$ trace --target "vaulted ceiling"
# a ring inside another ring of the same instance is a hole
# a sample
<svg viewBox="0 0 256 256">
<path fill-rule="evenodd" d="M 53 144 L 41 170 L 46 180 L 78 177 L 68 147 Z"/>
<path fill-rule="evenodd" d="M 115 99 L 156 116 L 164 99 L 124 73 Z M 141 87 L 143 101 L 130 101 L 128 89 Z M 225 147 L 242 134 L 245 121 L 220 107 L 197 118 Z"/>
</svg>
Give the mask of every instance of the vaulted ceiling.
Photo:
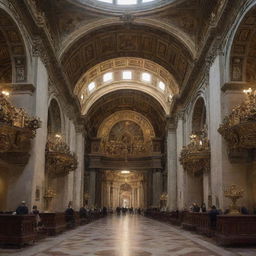
<svg viewBox="0 0 256 256">
<path fill-rule="evenodd" d="M 171 1 L 163 0 L 164 4 L 162 8 L 154 8 L 154 2 L 152 2 L 152 7 L 145 11 L 140 12 L 132 11 L 127 12 L 123 10 L 119 12 L 99 9 L 88 7 L 87 2 L 93 3 L 86 0 L 79 1 L 57 0 L 44 0 L 38 1 L 38 5 L 45 13 L 56 51 L 58 57 L 73 89 L 76 83 L 86 71 L 95 65 L 110 58 L 115 58 L 124 56 L 131 57 L 138 57 L 151 60 L 161 65 L 172 73 L 180 86 L 185 84 L 191 71 L 193 64 L 199 53 L 203 43 L 205 34 L 211 21 L 211 14 L 218 6 L 218 0 L 185 0 Z"/>
<path fill-rule="evenodd" d="M 92 137 L 96 137 L 98 129 L 102 122 L 109 116 L 114 113 L 118 111 L 127 110 L 131 110 L 139 113 L 146 117 L 150 122 L 154 128 L 157 137 L 161 137 L 164 136 L 165 130 L 165 113 L 163 109 L 159 103 L 155 99 L 149 95 L 142 92 L 131 90 L 120 90 L 113 92 L 106 95 L 97 100 L 90 109 L 87 115 L 87 120 L 88 128 Z"/>
<path fill-rule="evenodd" d="M 236 33 L 232 47 L 231 58 L 231 77 L 232 81 L 237 81 L 256 82 L 256 71 L 255 73 L 256 67 L 256 7 L 255 7 L 245 15 Z"/>
<path fill-rule="evenodd" d="M 167 70 L 173 77 L 179 88 L 175 91 L 181 95 L 186 95 L 185 90 L 189 91 L 196 83 L 196 78 L 200 72 L 204 73 L 205 61 L 215 38 L 229 25 L 225 17 L 232 9 L 236 10 L 240 1 L 216 0 L 162 0 L 159 6 L 154 5 L 157 1 L 152 2 L 152 7 L 141 10 L 115 10 L 111 11 L 88 6 L 87 2 L 95 5 L 95 1 L 87 0 L 19 0 L 9 0 L 20 12 L 20 16 L 32 36 L 33 50 L 37 53 L 43 52 L 42 56 L 49 72 L 50 80 L 54 82 L 65 96 L 66 102 L 73 106 L 77 113 L 81 110 L 78 98 L 74 96 L 74 89 L 78 82 L 90 69 L 106 60 L 123 57 L 133 57 L 153 61 Z M 159 103 L 154 101 L 148 94 L 149 100 L 157 104 L 150 105 L 145 99 L 141 99 L 149 108 L 155 120 L 156 126 L 163 124 L 163 116 L 158 109 Z M 102 97 L 115 105 L 109 97 L 117 94 L 111 92 Z M 135 104 L 131 103 L 127 108 L 132 110 Z M 100 99 L 96 101 L 104 106 L 105 102 Z M 95 121 L 91 119 L 93 126 L 98 122 L 96 116 Z M 97 113 L 98 106 L 93 104 Z M 103 117 L 105 109 L 101 108 Z M 119 98 L 115 96 L 117 103 Z M 128 98 L 133 93 L 129 93 Z M 151 107 L 156 109 L 151 111 Z M 121 94 L 120 98 L 125 97 Z"/>
</svg>

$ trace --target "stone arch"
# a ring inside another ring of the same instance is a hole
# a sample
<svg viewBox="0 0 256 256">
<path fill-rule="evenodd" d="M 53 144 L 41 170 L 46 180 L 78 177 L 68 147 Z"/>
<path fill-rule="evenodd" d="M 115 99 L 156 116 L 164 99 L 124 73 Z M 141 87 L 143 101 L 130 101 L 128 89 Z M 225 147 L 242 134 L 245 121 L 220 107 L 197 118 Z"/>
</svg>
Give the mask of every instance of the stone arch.
<svg viewBox="0 0 256 256">
<path fill-rule="evenodd" d="M 104 137 L 108 136 L 111 131 L 111 130 L 118 122 L 122 121 L 126 121 L 126 120 L 134 122 L 141 127 L 144 134 L 144 138 L 149 138 L 147 139 L 154 138 L 155 134 L 154 129 L 148 119 L 146 118 L 142 115 L 136 112 L 128 110 L 123 110 L 125 111 L 120 111 L 116 112 L 103 121 L 103 122 L 99 128 L 98 132 L 97 137 Z"/>
<path fill-rule="evenodd" d="M 62 45 L 58 53 L 58 57 L 61 59 L 63 55 L 75 41 L 79 40 L 80 38 L 84 36 L 88 33 L 92 32 L 95 28 L 100 29 L 108 26 L 117 25 L 122 25 L 124 21 L 121 21 L 119 17 L 112 17 L 110 18 L 106 18 L 92 22 L 92 23 L 84 25 L 85 26 L 80 27 L 75 31 L 70 34 L 63 40 Z M 151 26 L 169 33 L 173 34 L 176 38 L 184 43 L 191 53 L 193 57 L 194 58 L 195 58 L 197 53 L 196 49 L 195 44 L 191 38 L 185 33 L 172 24 L 163 24 L 159 19 L 159 21 L 148 19 L 150 18 L 145 18 L 137 17 L 136 19 L 136 23 L 142 25 Z"/>
<path fill-rule="evenodd" d="M 256 44 L 256 12 L 255 1 L 249 1 L 245 9 L 237 19 L 233 27 L 234 27 L 227 43 L 230 46 L 227 50 L 227 59 L 226 61 L 227 71 L 230 74 L 226 74 L 226 80 L 233 82 L 256 82 L 256 76 L 254 71 L 256 67 L 256 50 L 255 52 Z"/>
<path fill-rule="evenodd" d="M 0 43 L 1 47 L 0 58 L 1 62 L 0 69 L 1 83 L 23 83 L 27 81 L 27 57 L 25 44 L 22 35 L 18 26 L 15 21 L 11 16 L 11 15 L 1 8 L 2 7 L 0 4 Z"/>
<path fill-rule="evenodd" d="M 62 123 L 62 117 L 61 110 L 60 106 L 58 102 L 55 98 L 52 98 L 49 105 L 48 110 L 48 121 L 47 125 L 48 129 L 48 134 L 61 134 L 63 130 Z"/>
<path fill-rule="evenodd" d="M 94 66 L 106 60 L 121 57 L 132 57 L 143 58 L 155 62 L 169 71 L 174 77 L 177 82 L 180 86 L 186 81 L 186 75 L 192 66 L 193 56 L 186 46 L 172 35 L 149 26 L 134 24 L 128 27 L 121 25 L 115 25 L 92 31 L 82 37 L 71 45 L 62 56 L 61 62 L 69 80 L 74 87 L 84 73 Z"/>
</svg>

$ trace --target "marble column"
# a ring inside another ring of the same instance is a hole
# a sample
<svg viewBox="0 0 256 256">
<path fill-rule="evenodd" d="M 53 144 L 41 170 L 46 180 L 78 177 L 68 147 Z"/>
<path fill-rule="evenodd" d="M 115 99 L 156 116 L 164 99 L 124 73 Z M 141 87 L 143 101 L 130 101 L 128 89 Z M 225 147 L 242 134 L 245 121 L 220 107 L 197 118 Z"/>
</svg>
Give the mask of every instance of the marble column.
<svg viewBox="0 0 256 256">
<path fill-rule="evenodd" d="M 177 140 L 176 147 L 177 152 L 176 156 L 177 174 L 177 204 L 178 210 L 182 210 L 185 208 L 183 207 L 188 207 L 185 202 L 185 198 L 186 188 L 185 183 L 184 170 L 182 165 L 180 164 L 179 159 L 181 151 L 184 145 L 184 137 L 183 118 L 183 112 L 180 112 L 178 115 L 178 119 L 176 133 L 176 142 Z"/>
<path fill-rule="evenodd" d="M 158 171 L 153 172 L 153 206 L 155 207 L 159 207 L 160 205 L 160 198 L 162 191 L 162 175 L 161 171 L 157 170 Z"/>
<path fill-rule="evenodd" d="M 7 204 L 4 210 L 14 211 L 23 199 L 26 201 L 30 210 L 34 203 L 38 206 L 39 210 L 43 209 L 44 205 L 44 198 L 45 164 L 45 148 L 47 135 L 48 99 L 48 75 L 45 67 L 40 58 L 33 58 L 34 68 L 33 72 L 35 89 L 34 93 L 30 92 L 25 95 L 24 93 L 14 92 L 11 96 L 11 101 L 18 107 L 22 107 L 30 114 L 39 117 L 42 122 L 42 126 L 36 132 L 36 137 L 32 140 L 32 144 L 29 161 L 23 170 L 15 172 L 12 169 L 12 176 L 8 182 Z M 40 198 L 36 198 L 36 190 L 39 197 Z"/>
<path fill-rule="evenodd" d="M 173 125 L 169 127 L 167 137 L 167 167 L 168 171 L 167 182 L 167 195 L 168 193 L 167 206 L 168 210 L 171 211 L 177 210 L 177 145 L 176 130 L 174 125 Z"/>
<path fill-rule="evenodd" d="M 211 172 L 212 182 L 213 204 L 220 208 L 223 204 L 222 198 L 223 188 L 222 165 L 223 154 L 222 149 L 222 139 L 220 135 L 217 130 L 218 130 L 219 126 L 222 121 L 221 112 L 222 111 L 221 106 L 221 99 L 220 76 L 220 66 L 219 58 L 216 59 L 210 69 L 209 80 L 209 97 L 210 109 L 209 132 L 209 137 L 211 145 Z"/>
<path fill-rule="evenodd" d="M 78 166 L 75 172 L 75 176 L 74 193 L 74 205 L 73 205 L 76 210 L 79 210 L 83 203 L 83 199 L 84 177 L 84 137 L 82 132 L 77 132 L 76 135 L 76 153 L 78 162 Z"/>
<path fill-rule="evenodd" d="M 95 205 L 95 195 L 96 179 L 96 171 L 94 170 L 90 170 L 90 174 L 89 189 L 89 196 L 90 194 L 89 203 L 89 207 L 91 207 Z"/>
</svg>

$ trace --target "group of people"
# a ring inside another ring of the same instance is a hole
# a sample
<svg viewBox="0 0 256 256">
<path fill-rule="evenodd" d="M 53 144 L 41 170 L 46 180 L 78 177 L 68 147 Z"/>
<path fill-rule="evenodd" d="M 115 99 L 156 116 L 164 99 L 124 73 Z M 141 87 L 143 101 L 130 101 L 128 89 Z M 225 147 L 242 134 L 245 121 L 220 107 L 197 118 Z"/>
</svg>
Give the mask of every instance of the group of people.
<svg viewBox="0 0 256 256">
<path fill-rule="evenodd" d="M 200 212 L 204 213 L 208 212 L 210 219 L 211 225 L 212 227 L 216 227 L 217 220 L 217 216 L 223 214 L 227 214 L 229 213 L 229 209 L 227 209 L 223 212 L 221 209 L 217 209 L 215 205 L 211 206 L 211 208 L 207 212 L 207 209 L 205 203 L 202 203 L 201 207 L 196 203 L 192 203 L 194 204 L 190 207 L 190 211 L 195 212 Z M 240 213 L 244 215 L 248 215 L 249 214 L 249 210 L 244 206 L 243 205 L 240 209 Z M 253 214 L 256 214 L 256 208 L 254 208 Z"/>
<path fill-rule="evenodd" d="M 23 215 L 32 214 L 36 215 L 36 222 L 38 227 L 40 227 L 42 223 L 41 221 L 40 214 L 40 213 L 37 206 L 35 204 L 32 208 L 32 211 L 29 211 L 25 201 L 22 201 L 20 205 L 15 209 L 17 210 L 11 214 L 16 215 Z M 87 206 L 82 206 L 79 211 L 79 217 L 82 218 L 89 218 L 94 212 L 98 212 L 104 215 L 104 216 L 107 215 L 107 208 L 105 207 L 101 208 L 103 209 L 94 208 L 90 208 Z M 72 202 L 69 202 L 67 209 L 65 211 L 65 217 L 66 221 L 70 228 L 75 226 L 75 212 L 73 208 L 72 207 Z"/>
<path fill-rule="evenodd" d="M 129 208 L 125 207 L 119 207 L 119 205 L 116 209 L 117 216 L 118 214 L 119 216 L 122 212 L 123 215 L 126 215 L 126 213 L 133 214 L 141 214 L 142 211 L 141 208 L 135 208 L 135 209 L 132 207 Z"/>
<path fill-rule="evenodd" d="M 190 211 L 193 212 L 207 212 L 206 204 L 204 203 L 200 204 L 202 205 L 200 207 L 197 203 L 193 203 L 190 208 Z M 248 209 L 244 206 L 243 205 L 240 209 L 240 213 L 246 215 L 250 214 Z M 226 209 L 224 212 L 220 209 L 217 210 L 219 214 L 227 214 L 229 213 L 229 209 Z M 256 207 L 255 207 L 252 213 L 253 214 L 255 215 L 256 213 Z M 213 209 L 211 208 L 208 212 Z M 212 206 L 215 208 L 216 208 L 216 206 Z"/>
</svg>

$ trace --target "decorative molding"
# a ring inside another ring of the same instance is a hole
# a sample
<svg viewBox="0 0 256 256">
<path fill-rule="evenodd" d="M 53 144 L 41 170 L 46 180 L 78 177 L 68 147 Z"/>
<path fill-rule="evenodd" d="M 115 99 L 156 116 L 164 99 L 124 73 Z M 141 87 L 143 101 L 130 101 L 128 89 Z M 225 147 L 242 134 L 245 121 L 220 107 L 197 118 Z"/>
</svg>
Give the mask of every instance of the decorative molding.
<svg viewBox="0 0 256 256">
<path fill-rule="evenodd" d="M 5 90 L 10 91 L 15 93 L 24 92 L 29 92 L 33 93 L 35 90 L 35 86 L 33 84 L 19 83 L 0 83 L 0 90 Z"/>
<path fill-rule="evenodd" d="M 239 91 L 243 92 L 242 91 L 249 88 L 256 89 L 256 83 L 239 82 L 229 82 L 231 83 L 226 83 L 222 86 L 221 90 L 224 92 L 229 91 Z"/>
</svg>

